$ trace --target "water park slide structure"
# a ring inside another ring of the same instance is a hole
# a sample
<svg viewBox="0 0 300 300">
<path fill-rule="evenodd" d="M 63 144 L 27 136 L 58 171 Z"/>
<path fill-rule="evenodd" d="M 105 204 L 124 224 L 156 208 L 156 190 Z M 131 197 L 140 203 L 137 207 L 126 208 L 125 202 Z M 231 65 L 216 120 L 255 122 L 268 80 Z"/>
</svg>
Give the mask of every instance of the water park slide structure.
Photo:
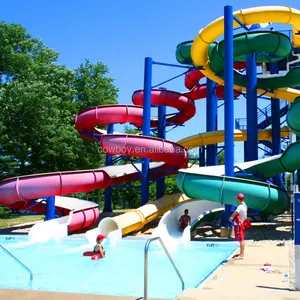
<svg viewBox="0 0 300 300">
<path fill-rule="evenodd" d="M 300 167 L 300 160 L 296 157 L 300 149 L 299 142 L 291 145 L 283 154 L 259 161 L 240 164 L 236 174 L 236 178 L 225 177 L 224 166 L 206 167 L 180 170 L 177 180 L 179 188 L 187 195 L 194 198 L 208 199 L 217 203 L 236 204 L 235 195 L 242 190 L 247 196 L 247 202 L 250 206 L 267 214 L 277 214 L 283 212 L 287 206 L 288 197 L 284 190 L 276 186 L 251 180 L 239 179 L 239 176 L 243 176 L 247 173 L 251 179 L 267 179 L 277 174 L 294 171 Z M 245 34 L 234 35 L 234 55 L 236 60 L 245 61 L 245 55 L 254 52 L 265 54 L 257 58 L 258 63 L 276 61 L 289 55 L 293 49 L 288 37 L 277 32 L 252 32 Z M 297 99 L 289 111 L 287 118 L 288 125 L 295 133 L 299 132 L 300 124 L 297 124 L 297 115 L 300 111 L 295 108 L 299 99 L 300 91 L 291 89 L 278 91 L 279 88 L 299 86 L 300 82 L 299 78 L 300 72 L 298 67 L 288 71 L 286 75 L 269 78 L 258 78 L 258 87 L 275 89 L 274 95 L 285 95 L 284 99 L 291 101 Z M 178 229 L 177 221 L 183 210 L 183 203 L 165 214 L 154 233 L 172 242 L 180 240 L 186 242 L 190 236 L 189 227 L 181 235 Z M 214 73 L 221 74 L 224 70 L 224 40 L 219 43 L 209 43 L 207 63 Z M 177 142 L 190 149 L 197 146 L 223 142 L 224 135 L 223 131 L 214 132 L 192 136 Z M 177 46 L 177 60 L 182 63 L 192 63 L 190 53 L 192 42 L 188 41 Z M 201 76 L 195 71 L 185 78 L 185 85 L 191 89 L 193 85 Z M 244 90 L 246 83 L 245 77 L 236 71 L 234 71 L 239 84 L 235 88 L 240 91 Z M 235 130 L 234 135 L 234 140 L 245 140 L 246 132 Z M 258 131 L 258 140 L 264 140 L 266 136 L 272 132 Z M 285 126 L 281 131 L 281 136 L 288 136 L 290 130 Z M 198 41 L 193 42 L 193 46 L 197 43 L 203 43 L 201 33 L 208 28 L 200 31 Z M 240 11 L 243 16 L 249 11 L 256 15 L 257 9 Z M 191 53 L 196 57 L 204 53 L 198 49 Z M 294 12 L 299 22 L 299 10 Z M 275 11 L 281 11 L 280 7 L 276 7 Z M 205 70 L 203 74 L 216 81 L 208 76 Z M 222 19 L 218 24 L 223 25 Z M 204 70 L 210 69 L 205 65 Z M 270 52 L 271 56 L 264 55 Z M 213 33 L 215 28 L 211 27 Z"/>
<path fill-rule="evenodd" d="M 87 192 L 97 189 L 104 189 L 111 185 L 129 181 L 134 178 L 139 179 L 139 166 L 113 166 L 105 167 L 95 170 L 90 170 L 67 172 L 62 172 L 25 176 L 3 180 L 0 184 L 0 204 L 13 209 L 26 210 L 40 212 L 45 210 L 45 205 L 34 206 L 38 199 L 55 195 L 60 196 L 80 192 Z M 187 151 L 179 145 L 163 140 L 133 135 L 118 134 L 110 135 L 105 134 L 100 138 L 99 143 L 105 153 L 110 154 L 135 155 L 165 162 L 165 164 L 151 164 L 151 168 L 155 168 L 163 170 L 183 167 L 187 162 Z M 101 132 L 94 127 L 111 123 L 123 123 L 130 122 L 140 128 L 142 124 L 143 112 L 142 106 L 143 102 L 143 91 L 136 91 L 133 96 L 134 105 L 120 105 L 104 106 L 88 109 L 80 113 L 75 119 L 76 127 L 82 137 L 92 139 L 91 134 Z M 168 115 L 167 120 L 173 124 L 181 124 L 195 115 L 194 101 L 190 98 L 199 99 L 206 97 L 206 86 L 202 85 L 193 93 L 189 91 L 189 97 L 176 92 L 156 90 L 152 90 L 152 104 L 160 104 L 177 108 L 181 113 Z M 63 216 L 61 220 L 57 220 L 56 224 L 68 224 L 68 232 L 74 232 L 91 227 L 95 222 L 94 208 L 95 204 L 91 203 L 87 206 L 83 201 L 82 207 L 78 204 L 75 210 L 56 204 L 56 209 Z M 220 97 L 224 97 L 224 89 L 220 88 L 217 93 Z M 157 127 L 157 119 L 152 118 L 151 127 Z M 72 217 L 66 220 L 65 215 L 69 214 L 73 210 Z M 39 224 L 33 229 L 38 232 L 37 227 L 48 226 Z M 149 149 L 155 149 L 151 156 Z M 70 197 L 68 201 L 73 201 Z"/>
<path fill-rule="evenodd" d="M 122 235 L 139 230 L 149 222 L 155 219 L 165 212 L 172 208 L 172 217 L 176 219 L 178 214 L 182 214 L 182 207 L 176 206 L 179 203 L 192 200 L 197 201 L 199 208 L 197 208 L 197 217 L 199 216 L 198 212 L 202 212 L 207 211 L 208 207 L 201 208 L 201 201 L 199 201 L 199 197 L 187 197 L 183 194 L 174 194 L 176 195 L 165 196 L 158 200 L 145 205 L 135 210 L 116 217 L 102 219 L 98 227 L 99 228 L 87 233 L 87 239 L 90 241 L 94 241 L 95 237 L 99 232 L 106 235 L 115 230 L 120 229 L 122 230 Z M 179 141 L 177 142 L 189 149 L 192 149 L 200 146 L 224 142 L 224 131 L 220 130 L 215 132 L 207 132 L 195 135 Z M 219 166 L 214 166 L 199 168 L 197 165 L 192 168 L 184 169 L 185 172 L 211 174 L 218 176 L 222 176 L 226 173 L 223 165 L 217 165 Z M 269 161 L 273 161 L 277 157 L 271 157 L 260 160 L 240 163 L 235 164 L 238 168 L 237 173 L 241 169 L 246 170 L 251 168 L 255 168 L 259 165 Z M 236 130 L 235 131 L 234 137 L 236 141 L 247 141 L 247 136 L 246 131 Z M 259 131 L 259 136 L 260 140 L 271 140 L 272 138 L 271 131 L 269 129 Z M 156 235 L 160 235 L 167 240 L 171 240 L 174 235 L 172 230 L 177 230 L 177 226 L 175 229 L 166 229 L 172 233 L 168 238 L 164 230 L 156 232 Z M 288 137 L 289 132 L 287 128 L 283 127 L 281 133 L 283 137 Z M 167 208 L 165 207 L 164 211 L 159 209 L 161 207 L 161 203 L 165 204 L 170 203 Z M 216 207 L 212 202 L 211 204 L 211 209 Z M 165 226 L 164 220 L 159 226 Z M 182 241 L 187 240 L 183 236 Z M 178 209 L 179 212 L 174 213 Z M 179 201 L 175 199 L 180 199 Z"/>
<path fill-rule="evenodd" d="M 231 184 L 213 185 L 209 190 L 209 195 L 205 192 L 206 188 L 200 189 L 204 193 L 198 192 L 200 186 L 200 179 L 193 186 L 193 193 L 187 191 L 180 182 L 182 178 L 190 176 L 186 174 L 182 175 L 178 174 L 178 184 L 181 190 L 192 198 L 200 198 L 218 202 L 224 204 L 237 204 L 234 195 L 240 191 L 241 187 L 241 183 L 246 186 L 246 182 L 255 195 L 265 188 L 270 192 L 263 195 L 263 201 L 250 199 L 250 206 L 263 211 L 268 214 L 276 214 L 284 211 L 287 205 L 287 196 L 284 190 L 276 186 L 259 182 L 235 178 Z M 261 161 L 256 161 L 249 163 L 240 164 L 240 168 L 244 168 L 245 172 L 262 169 L 261 175 L 253 172 L 255 176 L 267 179 L 271 175 L 279 174 L 286 171 L 291 171 L 297 169 L 299 165 L 298 161 L 294 164 L 296 156 L 292 154 L 292 145 L 285 154 Z M 285 36 L 277 33 L 272 33 L 269 35 L 264 33 L 254 34 L 250 33 L 249 36 L 254 37 L 251 41 L 251 46 L 247 44 L 240 48 L 244 51 L 251 49 L 258 52 L 266 52 L 262 49 L 265 45 L 265 36 L 269 37 L 268 42 L 272 44 L 268 51 L 280 59 L 288 55 L 291 50 L 291 45 Z M 265 86 L 269 84 L 277 89 L 273 92 L 268 92 L 267 95 L 275 97 L 278 96 L 289 101 L 293 101 L 296 97 L 300 95 L 300 91 L 289 88 L 285 88 L 291 80 L 292 86 L 299 85 L 298 69 L 293 69 L 288 76 L 280 79 L 273 77 L 272 81 L 268 78 L 267 80 L 261 79 Z M 224 141 L 224 131 L 219 131 L 197 135 L 178 142 L 188 148 L 212 144 Z M 188 88 L 191 88 L 201 76 L 195 71 L 192 76 L 187 78 L 185 83 Z M 234 133 L 234 139 L 239 141 L 246 140 L 246 132 L 236 130 Z M 267 137 L 271 140 L 271 130 L 267 131 L 258 131 L 258 139 L 263 140 Z M 224 167 L 222 168 L 213 168 L 217 179 L 221 177 L 224 182 Z M 292 167 L 288 168 L 280 167 L 280 164 L 286 157 L 292 161 Z M 234 192 L 231 193 L 231 200 L 224 196 L 223 191 L 226 187 L 229 191 L 234 185 Z M 281 129 L 281 136 L 288 137 L 289 131 L 287 127 Z M 241 60 L 245 59 L 245 53 L 241 52 L 236 55 L 237 59 Z M 181 170 L 182 173 L 198 173 L 196 169 Z M 272 166 L 273 173 L 265 171 L 263 165 Z M 200 172 L 211 173 L 212 168 L 200 168 Z M 241 38 L 242 34 L 237 36 L 243 43 L 248 42 L 248 38 Z M 215 66 L 223 66 L 224 62 L 219 60 Z M 243 91 L 243 87 L 235 86 L 236 90 Z M 264 55 L 260 62 L 268 61 Z M 222 51 L 218 58 L 224 57 Z M 104 226 L 100 226 L 100 231 L 104 230 Z M 298 16 L 300 11 L 293 11 Z M 206 75 L 206 71 L 201 70 L 202 73 Z M 271 83 L 275 78 L 276 83 Z M 237 175 L 242 171 L 236 171 Z M 210 178 L 206 181 L 213 181 Z M 102 222 L 109 222 L 109 219 Z M 255 38 L 259 38 L 258 43 Z M 214 39 L 209 42 L 214 43 Z M 221 73 L 222 69 L 217 70 Z M 186 59 L 185 63 L 190 60 Z M 282 10 L 286 11 L 286 7 Z M 175 207 L 172 211 L 176 211 Z M 277 42 L 274 47 L 274 42 Z M 225 47 L 220 47 L 221 50 Z M 277 7 L 278 10 L 282 9 Z"/>
<path fill-rule="evenodd" d="M 29 199 L 43 197 L 46 195 L 59 195 L 77 192 L 87 192 L 96 188 L 105 188 L 112 184 L 124 182 L 133 178 L 133 174 L 127 174 L 124 176 L 116 176 L 113 181 L 106 171 L 100 170 L 87 170 L 89 171 L 70 172 L 49 174 L 35 175 L 5 180 L 0 185 L 1 196 L 0 203 L 15 208 L 22 208 Z M 173 167 L 176 161 L 176 167 L 184 167 L 187 163 L 187 153 L 185 149 L 177 144 L 158 139 L 124 134 L 122 135 L 103 135 L 99 140 L 100 146 L 104 149 L 107 154 L 114 154 L 133 155 L 143 157 L 148 157 L 150 147 L 157 147 L 162 150 L 159 155 L 154 154 L 149 158 L 157 160 L 166 162 L 161 168 L 168 167 Z M 107 106 L 102 108 L 110 111 L 109 116 L 106 113 L 107 121 L 103 122 L 102 118 L 103 114 L 99 114 L 101 107 L 89 109 L 78 115 L 79 119 L 85 120 L 87 124 L 82 121 L 80 127 L 76 121 L 76 127 L 82 136 L 88 138 L 92 139 L 91 134 L 97 132 L 96 126 L 114 122 L 119 123 L 131 122 L 136 125 L 140 124 L 138 120 L 142 114 L 142 106 L 140 110 L 135 106 L 123 106 L 122 120 L 118 119 L 111 121 L 109 117 L 113 117 L 120 116 L 115 112 L 118 106 L 108 107 Z M 176 115 L 170 115 L 168 120 L 175 124 L 179 124 L 187 120 L 193 116 L 195 112 L 192 107 L 193 101 L 187 96 L 174 92 L 157 90 L 153 90 L 152 95 L 152 104 L 160 104 L 174 107 L 179 109 L 180 113 Z M 293 101 L 296 95 L 299 95 L 297 90 L 285 88 L 281 88 L 267 94 L 273 96 Z M 133 98 L 135 105 L 142 105 L 143 95 L 143 91 L 136 91 Z M 170 155 L 165 155 L 167 151 L 173 150 L 179 148 L 179 154 L 174 160 L 173 153 Z M 210 78 L 216 76 L 210 68 L 201 72 Z M 133 108 L 137 118 L 130 119 L 131 114 L 127 112 Z M 90 115 L 96 123 L 91 122 L 89 118 L 81 117 L 84 115 Z M 291 13 L 293 17 L 297 17 L 298 11 L 293 10 Z M 65 184 L 71 176 L 74 180 L 65 186 Z M 49 184 L 51 187 L 48 194 L 44 191 Z M 116 149 L 115 145 L 119 146 L 121 150 L 126 149 L 120 153 Z M 136 153 L 141 151 L 136 149 L 141 149 L 142 144 L 145 153 Z M 151 121 L 151 126 L 155 126 L 155 119 Z M 86 182 L 82 183 L 82 177 L 85 177 Z M 238 85 L 239 91 L 244 89 Z M 220 77 L 217 82 L 223 82 Z M 192 90 L 188 94 L 191 97 Z"/>
<path fill-rule="evenodd" d="M 236 204 L 235 195 L 242 191 L 246 194 L 249 207 L 259 210 L 266 214 L 280 214 L 286 209 L 288 202 L 288 196 L 282 188 L 268 183 L 255 181 L 254 178 L 267 179 L 277 174 L 285 172 L 292 172 L 300 168 L 300 161 L 299 157 L 300 143 L 296 142 L 290 145 L 282 155 L 277 155 L 261 162 L 244 168 L 244 174 L 240 170 L 236 173 L 236 177 L 219 176 L 205 172 L 203 167 L 196 171 L 182 169 L 177 176 L 177 183 L 181 191 L 190 197 L 201 198 L 220 203 Z M 293 25 L 292 45 L 288 37 L 280 33 L 274 32 L 257 32 L 234 35 L 234 58 L 241 60 L 247 54 L 254 52 L 272 54 L 271 58 L 267 56 L 258 56 L 258 60 L 262 62 L 279 60 L 289 55 L 294 47 L 300 47 L 300 36 L 294 34 L 300 30 L 300 11 L 286 7 L 263 7 L 241 10 L 234 13 L 236 17 L 242 20 L 245 25 L 250 25 L 254 23 L 271 22 L 289 23 Z M 203 74 L 220 84 L 224 83 L 223 79 L 215 74 L 222 74 L 223 62 L 221 57 L 224 52 L 224 45 L 223 41 L 219 43 L 214 42 L 218 36 L 224 33 L 223 18 L 219 18 L 200 31 L 191 48 L 191 57 L 195 65 L 204 67 Z M 281 98 L 293 102 L 287 114 L 287 124 L 296 135 L 300 134 L 299 114 L 300 110 L 300 91 L 292 88 L 300 85 L 300 68 L 295 67 L 282 76 L 258 78 L 258 87 L 263 87 L 257 93 L 264 92 L 267 87 L 273 89 L 267 92 L 268 96 Z M 235 71 L 239 85 L 235 84 L 235 89 L 240 91 L 245 90 L 246 83 L 243 75 Z M 251 174 L 250 179 L 241 178 L 246 173 Z M 238 24 L 234 22 L 234 28 Z"/>
<path fill-rule="evenodd" d="M 11 208 L 26 209 L 29 205 L 29 200 L 33 198 L 40 198 L 46 195 L 58 195 L 69 194 L 77 192 L 87 192 L 97 188 L 104 188 L 111 185 L 129 181 L 138 176 L 138 171 L 142 168 L 137 164 L 135 167 L 131 165 L 111 166 L 101 168 L 97 170 L 91 170 L 76 172 L 66 172 L 47 174 L 40 174 L 9 179 L 3 181 L 0 189 L 2 192 L 0 202 L 7 197 L 6 205 Z M 165 196 L 160 202 L 166 205 L 160 204 L 154 215 L 151 207 L 150 210 L 150 218 L 141 217 L 141 213 L 134 213 L 137 217 L 137 222 L 128 214 L 124 215 L 124 218 L 132 220 L 132 225 L 127 221 L 122 222 L 123 216 L 117 218 L 118 227 L 122 229 L 124 235 L 143 227 L 147 223 L 165 212 L 165 208 L 169 209 L 173 207 L 182 200 L 181 196 Z M 136 142 L 146 140 L 141 137 L 136 135 L 129 135 L 135 142 L 125 144 L 124 140 L 128 135 L 117 134 L 112 136 L 116 138 L 111 143 L 101 140 L 103 149 L 107 151 L 120 150 L 124 151 L 128 154 L 134 155 L 133 149 L 139 149 Z M 68 219 L 68 232 L 75 232 L 92 226 L 90 219 L 94 220 L 94 209 L 87 213 L 91 209 L 78 207 L 78 211 L 72 214 L 72 220 Z M 86 110 L 75 119 L 77 120 L 81 117 L 79 125 L 84 124 L 85 120 L 89 121 L 86 127 L 89 131 L 93 130 L 100 118 L 111 114 L 112 107 L 108 106 L 104 106 Z M 161 154 L 165 153 L 170 154 L 171 159 L 164 161 L 170 163 L 174 162 L 172 154 L 174 151 L 173 146 L 177 144 L 163 142 L 164 147 L 159 152 L 159 160 L 163 160 Z M 113 107 L 114 113 L 119 109 L 119 114 L 114 114 L 122 117 L 126 116 L 131 121 L 130 117 L 132 112 L 127 106 L 118 105 Z M 202 141 L 208 144 L 216 142 L 211 137 L 211 132 L 202 134 Z M 173 166 L 167 166 L 162 163 L 151 163 L 151 169 L 171 168 Z M 180 153 L 184 153 L 184 159 L 174 160 L 181 166 L 186 160 L 186 154 L 180 147 L 174 152 Z M 148 138 L 148 141 L 155 141 L 150 145 L 159 149 L 159 145 L 162 145 L 162 141 L 158 139 Z M 57 205 L 57 209 L 64 215 L 68 215 L 71 210 Z M 270 132 L 262 132 L 262 139 L 271 139 Z M 64 216 L 62 221 L 56 221 L 66 225 Z M 239 139 L 240 131 L 237 131 L 236 138 Z M 79 221 L 83 219 L 85 220 L 86 226 Z M 139 118 L 142 118 L 142 114 L 138 113 Z M 112 138 L 111 134 L 104 137 Z M 39 224 L 42 232 L 42 226 L 48 226 Z M 243 139 L 247 135 L 243 132 Z M 58 233 L 54 225 L 53 230 Z M 87 131 L 83 129 L 84 134 L 85 136 Z M 38 239 L 36 233 L 34 239 Z M 155 142 L 161 143 L 156 146 Z M 107 234 L 106 228 L 103 233 Z M 219 132 L 216 136 L 220 138 Z M 66 232 L 63 227 L 62 232 Z M 70 197 L 69 202 L 73 201 Z M 193 137 L 189 140 L 193 141 Z"/>
<path fill-rule="evenodd" d="M 43 204 L 32 207 L 35 202 L 42 198 L 52 196 L 60 196 L 80 192 L 87 192 L 97 189 L 104 189 L 111 185 L 129 181 L 135 177 L 139 180 L 138 167 L 128 166 L 116 166 L 104 167 L 97 170 L 90 170 L 41 174 L 5 179 L 0 184 L 0 204 L 10 208 L 23 210 L 31 208 L 31 212 L 44 210 Z M 187 162 L 187 151 L 178 144 L 158 139 L 132 135 L 118 134 L 120 135 L 103 135 L 99 141 L 100 145 L 105 152 L 111 154 L 135 155 L 165 162 L 165 164 L 151 164 L 153 168 L 162 169 L 170 169 L 183 167 Z M 142 106 L 134 106 L 116 105 L 114 106 L 105 106 L 89 109 L 80 113 L 75 119 L 76 127 L 83 137 L 90 138 L 92 133 L 97 131 L 94 126 L 107 124 L 112 122 L 121 123 L 131 122 L 138 127 L 142 127 Z M 152 103 L 165 105 L 174 107 L 180 110 L 180 114 L 169 116 L 168 120 L 176 124 L 186 121 L 195 114 L 195 106 L 193 100 L 179 93 L 169 91 L 153 90 L 152 95 Z M 95 221 L 94 214 L 94 206 L 92 202 L 89 209 L 84 203 L 82 207 L 77 206 L 78 212 L 73 212 L 72 220 L 68 220 L 68 231 L 73 232 L 91 227 Z M 143 91 L 136 91 L 133 96 L 133 102 L 138 105 L 142 104 L 143 98 Z M 64 216 L 69 214 L 71 210 L 67 207 L 56 205 L 56 209 Z M 203 86 L 197 94 L 205 98 L 205 89 Z M 153 119 L 150 126 L 157 127 L 157 120 Z M 150 154 L 149 148 L 157 150 Z"/>
</svg>

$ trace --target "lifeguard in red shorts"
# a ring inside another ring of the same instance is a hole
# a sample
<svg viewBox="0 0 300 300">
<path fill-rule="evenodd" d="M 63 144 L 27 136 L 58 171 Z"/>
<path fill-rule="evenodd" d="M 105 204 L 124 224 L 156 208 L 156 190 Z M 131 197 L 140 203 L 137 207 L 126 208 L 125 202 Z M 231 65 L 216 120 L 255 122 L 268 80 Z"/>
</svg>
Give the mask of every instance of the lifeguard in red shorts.
<svg viewBox="0 0 300 300">
<path fill-rule="evenodd" d="M 244 221 L 247 220 L 247 212 L 248 208 L 244 201 L 244 194 L 240 193 L 235 197 L 238 199 L 239 203 L 235 211 L 231 216 L 229 220 L 232 222 L 233 220 L 234 222 L 234 226 L 235 240 L 240 242 L 240 252 L 238 256 L 234 258 L 237 259 L 242 259 L 244 258 L 245 246 L 245 240 L 244 242 L 245 236 L 245 225 Z"/>
</svg>

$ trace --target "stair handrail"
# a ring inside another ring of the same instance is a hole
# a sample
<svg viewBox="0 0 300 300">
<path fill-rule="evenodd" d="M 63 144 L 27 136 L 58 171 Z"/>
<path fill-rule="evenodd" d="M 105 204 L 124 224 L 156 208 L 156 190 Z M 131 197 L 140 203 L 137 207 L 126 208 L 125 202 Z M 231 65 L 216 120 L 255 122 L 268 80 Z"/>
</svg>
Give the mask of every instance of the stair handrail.
<svg viewBox="0 0 300 300">
<path fill-rule="evenodd" d="M 144 300 L 147 300 L 148 298 L 148 252 L 151 241 L 152 242 L 156 240 L 158 240 L 162 246 L 174 269 L 181 282 L 182 286 L 182 290 L 184 290 L 185 284 L 183 279 L 172 258 L 164 243 L 160 237 L 154 237 L 149 239 L 148 239 L 145 245 L 144 252 Z"/>
</svg>

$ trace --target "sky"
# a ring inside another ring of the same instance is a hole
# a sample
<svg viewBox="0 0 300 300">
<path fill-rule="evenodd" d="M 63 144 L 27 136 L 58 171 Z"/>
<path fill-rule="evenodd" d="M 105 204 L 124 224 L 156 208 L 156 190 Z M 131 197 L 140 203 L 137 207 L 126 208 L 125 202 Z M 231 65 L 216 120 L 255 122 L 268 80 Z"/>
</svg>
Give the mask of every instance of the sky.
<svg viewBox="0 0 300 300">
<path fill-rule="evenodd" d="M 288 1 L 267 0 L 255 1 L 245 0 L 241 1 L 231 0 L 226 1 L 218 0 L 211 1 L 191 0 L 186 1 L 176 0 L 156 0 L 146 1 L 138 0 L 116 1 L 90 0 L 85 1 L 73 0 L 32 0 L 28 1 L 13 0 L 1 2 L 1 19 L 7 23 L 15 23 L 23 25 L 32 36 L 39 38 L 50 48 L 54 49 L 60 53 L 58 63 L 73 69 L 77 67 L 87 59 L 94 63 L 101 62 L 108 66 L 109 72 L 108 76 L 115 79 L 114 83 L 119 90 L 118 99 L 119 104 L 132 104 L 131 98 L 134 91 L 143 88 L 144 74 L 144 57 L 151 57 L 154 61 L 174 64 L 178 64 L 175 55 L 176 46 L 182 42 L 195 39 L 200 29 L 224 14 L 224 5 L 232 5 L 234 10 L 264 5 L 288 5 L 294 8 L 300 9 L 299 1 L 294 0 Z M 197 114 L 182 126 L 167 133 L 167 139 L 173 141 L 198 133 L 205 132 L 206 126 L 206 119 L 205 115 L 206 103 L 205 99 L 196 101 Z M 184 72 L 184 69 L 154 65 L 152 82 L 153 86 Z M 170 90 L 181 92 L 187 91 L 184 85 L 184 76 L 162 86 Z M 235 118 L 244 118 L 246 113 L 246 103 L 243 96 L 235 102 Z M 235 144 L 235 162 L 243 161 L 243 142 Z M 219 129 L 224 129 L 223 107 L 219 107 Z M 271 102 L 259 99 L 259 107 L 264 107 Z M 291 27 L 276 25 L 274 30 L 289 29 Z M 117 124 L 116 131 L 123 131 L 123 126 Z M 157 111 L 153 110 L 151 114 L 155 115 Z M 167 114 L 174 111 L 167 109 Z"/>
</svg>

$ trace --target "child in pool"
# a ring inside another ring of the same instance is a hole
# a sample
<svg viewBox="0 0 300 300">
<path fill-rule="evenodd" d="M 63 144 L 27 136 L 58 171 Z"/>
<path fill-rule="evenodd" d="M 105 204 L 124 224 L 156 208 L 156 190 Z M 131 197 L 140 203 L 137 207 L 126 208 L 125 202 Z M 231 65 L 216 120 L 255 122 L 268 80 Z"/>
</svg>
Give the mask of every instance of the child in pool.
<svg viewBox="0 0 300 300">
<path fill-rule="evenodd" d="M 105 251 L 102 245 L 101 246 L 102 241 L 107 237 L 101 234 L 99 234 L 96 239 L 96 244 L 94 248 L 94 252 L 95 254 L 99 254 L 100 253 L 103 258 L 105 255 Z"/>
</svg>

